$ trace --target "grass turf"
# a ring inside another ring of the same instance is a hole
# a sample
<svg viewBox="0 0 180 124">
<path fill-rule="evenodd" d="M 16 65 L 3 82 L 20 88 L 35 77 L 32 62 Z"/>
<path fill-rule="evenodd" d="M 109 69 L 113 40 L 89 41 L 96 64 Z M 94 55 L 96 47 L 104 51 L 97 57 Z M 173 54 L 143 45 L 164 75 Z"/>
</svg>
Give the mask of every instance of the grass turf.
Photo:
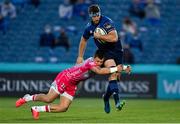
<svg viewBox="0 0 180 124">
<path fill-rule="evenodd" d="M 123 109 L 122 111 L 116 111 L 113 100 L 110 101 L 111 105 L 111 110 L 110 114 L 106 114 L 103 110 L 103 103 L 102 99 L 89 99 L 75 98 L 68 111 L 64 113 L 40 113 L 40 119 L 38 120 L 33 120 L 32 115 L 31 117 L 30 107 L 33 105 L 43 105 L 45 104 L 39 102 L 29 103 L 19 108 L 15 108 L 15 104 L 16 98 L 0 98 L 0 123 L 7 123 L 11 122 L 16 123 L 127 123 L 141 123 L 139 122 L 145 123 L 149 122 L 158 123 L 169 123 L 176 122 L 176 123 L 180 122 L 180 101 L 176 101 L 156 100 L 126 100 L 126 104 Z M 57 103 L 60 101 L 58 100 L 57 100 L 53 103 Z"/>
</svg>

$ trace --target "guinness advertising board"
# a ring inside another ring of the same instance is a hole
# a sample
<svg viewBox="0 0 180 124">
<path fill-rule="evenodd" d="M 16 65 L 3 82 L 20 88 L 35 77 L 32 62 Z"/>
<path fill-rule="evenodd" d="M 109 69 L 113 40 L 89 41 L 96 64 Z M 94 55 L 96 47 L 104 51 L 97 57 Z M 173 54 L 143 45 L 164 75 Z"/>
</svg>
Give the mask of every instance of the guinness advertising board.
<svg viewBox="0 0 180 124">
<path fill-rule="evenodd" d="M 25 94 L 30 93 L 28 94 L 44 93 L 48 92 L 50 86 L 57 74 L 58 73 L 43 73 L 39 72 L 41 73 L 0 73 L 0 96 L 21 96 L 21 97 Z M 156 97 L 156 93 L 157 87 L 156 89 L 157 78 L 156 74 L 136 74 L 126 75 L 122 75 L 121 79 L 122 80 L 118 82 L 118 84 L 120 91 L 120 95 L 121 97 L 130 98 L 154 98 Z M 94 97 L 98 98 L 103 96 L 102 95 L 107 87 L 108 83 L 108 76 L 96 75 L 96 76 L 89 79 L 79 84 L 77 93 L 76 97 Z"/>
<path fill-rule="evenodd" d="M 128 75 L 126 74 L 121 76 L 121 81 L 118 82 L 120 96 L 126 98 L 156 98 L 157 82 L 157 78 L 156 74 L 136 74 Z M 108 85 L 108 77 L 106 76 L 98 75 L 93 78 L 91 78 L 85 81 L 79 85 L 80 90 L 77 92 L 77 96 L 84 97 L 102 97 L 102 95 L 105 91 Z"/>
<path fill-rule="evenodd" d="M 44 93 L 48 92 L 50 86 L 53 81 L 54 77 L 55 79 L 56 74 L 52 73 L 0 73 L 0 96 L 21 96 L 21 97 L 25 94 L 29 93 L 30 94 L 41 93 L 39 92 Z"/>
</svg>

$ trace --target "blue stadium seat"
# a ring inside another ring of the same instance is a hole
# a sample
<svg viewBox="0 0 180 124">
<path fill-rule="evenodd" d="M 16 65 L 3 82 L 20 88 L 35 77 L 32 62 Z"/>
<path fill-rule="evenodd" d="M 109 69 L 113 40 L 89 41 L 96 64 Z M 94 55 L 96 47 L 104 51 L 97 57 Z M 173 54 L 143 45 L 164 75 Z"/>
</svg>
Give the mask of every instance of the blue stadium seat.
<svg viewBox="0 0 180 124">
<path fill-rule="evenodd" d="M 80 37 L 87 22 L 78 17 L 74 17 L 70 20 L 61 20 L 58 16 L 58 10 L 59 4 L 63 2 L 62 0 L 43 0 L 40 5 L 38 12 L 35 12 L 33 7 L 29 5 L 25 7 L 23 11 L 18 13 L 17 18 L 11 21 L 9 30 L 5 36 L 0 33 L 0 62 L 26 62 L 24 63 L 33 62 L 38 62 L 34 60 L 37 56 L 41 56 L 45 59 L 41 62 L 50 62 L 49 58 L 54 56 L 58 58 L 58 62 L 67 62 L 74 63 L 76 59 Z M 177 10 L 180 5 L 180 0 L 163 0 L 160 6 L 162 22 L 158 27 L 153 27 L 145 21 L 134 18 L 132 19 L 137 22 L 138 26 L 144 26 L 148 29 L 147 32 L 142 33 L 142 39 L 144 47 L 144 51 L 141 53 L 137 51 L 133 51 L 135 55 L 136 63 L 142 63 L 147 64 L 152 63 L 167 64 L 171 64 L 176 62 L 176 58 L 180 56 L 180 29 L 179 25 L 180 19 L 180 14 Z M 53 52 L 48 48 L 39 48 L 39 36 L 42 31 L 45 24 L 58 25 L 65 27 L 69 25 L 73 25 L 77 28 L 78 32 L 77 34 L 68 33 L 70 39 L 71 47 L 69 52 L 66 52 L 64 48 L 60 47 L 54 48 Z M 118 30 L 122 27 L 121 24 L 122 18 L 129 15 L 128 11 L 128 7 L 131 0 L 101 0 L 97 2 L 101 5 L 102 13 L 110 17 L 114 20 Z M 92 39 L 88 42 L 88 46 L 86 51 L 85 56 L 86 57 L 92 56 L 92 52 L 95 52 L 95 46 Z"/>
</svg>

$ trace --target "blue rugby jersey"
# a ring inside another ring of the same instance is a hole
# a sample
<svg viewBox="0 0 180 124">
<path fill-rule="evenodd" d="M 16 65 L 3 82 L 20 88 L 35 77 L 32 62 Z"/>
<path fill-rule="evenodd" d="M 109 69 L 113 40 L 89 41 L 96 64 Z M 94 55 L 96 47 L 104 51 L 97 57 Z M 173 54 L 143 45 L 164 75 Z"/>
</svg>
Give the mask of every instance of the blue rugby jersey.
<svg viewBox="0 0 180 124">
<path fill-rule="evenodd" d="M 83 37 L 88 40 L 92 35 L 93 37 L 93 34 L 96 28 L 98 27 L 103 29 L 108 33 L 113 30 L 116 30 L 113 22 L 110 18 L 107 17 L 102 15 L 98 24 L 94 24 L 91 22 L 88 23 L 83 34 Z M 100 42 L 96 39 L 94 37 L 94 41 L 96 45 L 99 49 L 107 51 L 106 50 L 110 51 L 108 50 L 112 49 L 110 50 L 115 49 L 122 50 L 122 47 L 121 42 L 119 37 L 117 42 Z"/>
</svg>

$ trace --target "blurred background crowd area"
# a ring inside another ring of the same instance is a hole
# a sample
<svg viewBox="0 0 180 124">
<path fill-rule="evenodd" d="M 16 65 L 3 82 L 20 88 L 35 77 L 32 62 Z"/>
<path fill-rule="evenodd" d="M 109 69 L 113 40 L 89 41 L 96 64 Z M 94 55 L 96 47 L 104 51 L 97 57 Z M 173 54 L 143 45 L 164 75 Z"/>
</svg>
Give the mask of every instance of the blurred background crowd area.
<svg viewBox="0 0 180 124">
<path fill-rule="evenodd" d="M 124 63 L 129 64 L 180 64 L 180 34 L 180 0 L 0 0 L 0 63 L 74 63 L 76 60 L 80 38 L 89 19 L 88 12 L 87 10 L 89 5 L 94 4 L 99 4 L 103 15 L 110 17 L 114 22 L 117 29 L 118 33 L 122 40 L 122 44 L 124 49 Z M 85 56 L 86 57 L 92 56 L 94 51 L 95 46 L 92 39 L 89 40 Z"/>
</svg>

